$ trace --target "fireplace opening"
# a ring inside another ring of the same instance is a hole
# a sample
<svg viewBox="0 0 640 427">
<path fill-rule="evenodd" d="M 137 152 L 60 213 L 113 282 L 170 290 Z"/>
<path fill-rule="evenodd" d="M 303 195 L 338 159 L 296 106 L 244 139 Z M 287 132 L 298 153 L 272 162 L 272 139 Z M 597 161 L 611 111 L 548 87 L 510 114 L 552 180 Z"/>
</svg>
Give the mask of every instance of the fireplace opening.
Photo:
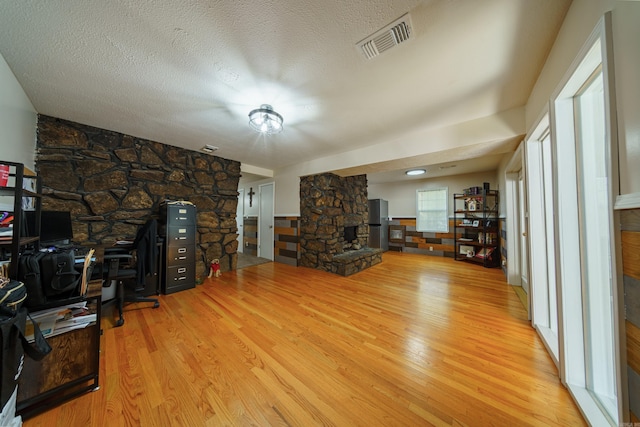
<svg viewBox="0 0 640 427">
<path fill-rule="evenodd" d="M 357 226 L 345 226 L 344 229 L 343 233 L 343 237 L 346 243 L 349 243 L 357 239 Z"/>
</svg>

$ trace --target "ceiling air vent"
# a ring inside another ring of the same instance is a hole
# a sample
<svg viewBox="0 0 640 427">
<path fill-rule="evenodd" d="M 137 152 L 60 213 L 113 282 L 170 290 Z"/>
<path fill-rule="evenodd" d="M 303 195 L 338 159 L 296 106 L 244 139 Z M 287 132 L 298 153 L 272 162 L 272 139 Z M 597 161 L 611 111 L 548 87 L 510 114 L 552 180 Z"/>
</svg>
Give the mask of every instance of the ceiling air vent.
<svg viewBox="0 0 640 427">
<path fill-rule="evenodd" d="M 210 154 L 218 150 L 219 148 L 215 146 L 207 144 L 205 146 L 201 148 L 201 152 L 202 151 L 205 153 Z"/>
<path fill-rule="evenodd" d="M 361 41 L 357 43 L 358 50 L 363 54 L 366 59 L 372 59 L 378 56 L 384 52 L 410 39 L 412 34 L 410 13 L 408 13 Z"/>
</svg>

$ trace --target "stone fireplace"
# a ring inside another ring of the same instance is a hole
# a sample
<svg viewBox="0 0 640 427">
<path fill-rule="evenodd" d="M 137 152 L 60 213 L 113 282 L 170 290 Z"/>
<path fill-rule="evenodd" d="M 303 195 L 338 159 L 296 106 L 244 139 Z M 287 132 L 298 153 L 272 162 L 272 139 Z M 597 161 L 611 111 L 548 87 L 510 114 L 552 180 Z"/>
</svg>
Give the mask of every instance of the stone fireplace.
<svg viewBox="0 0 640 427">
<path fill-rule="evenodd" d="M 343 251 L 350 250 L 356 250 L 361 248 L 357 241 L 357 232 L 358 226 L 356 225 L 351 226 L 345 225 L 343 228 L 343 234 L 342 232 L 343 240 Z"/>
<path fill-rule="evenodd" d="M 332 174 L 320 174 L 301 178 L 300 189 L 301 216 L 300 221 L 300 248 L 301 252 L 300 265 L 344 275 L 352 274 L 381 262 L 381 250 L 367 248 L 368 230 L 368 204 L 366 175 L 343 177 Z"/>
</svg>

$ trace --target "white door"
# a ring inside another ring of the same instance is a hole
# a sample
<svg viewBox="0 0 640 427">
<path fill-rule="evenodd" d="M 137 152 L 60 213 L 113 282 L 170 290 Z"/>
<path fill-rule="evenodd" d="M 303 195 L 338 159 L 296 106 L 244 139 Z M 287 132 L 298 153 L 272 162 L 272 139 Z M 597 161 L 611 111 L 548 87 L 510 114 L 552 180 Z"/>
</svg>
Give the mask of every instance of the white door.
<svg viewBox="0 0 640 427">
<path fill-rule="evenodd" d="M 274 259 L 274 186 L 273 182 L 268 184 L 263 184 L 259 186 L 259 232 L 258 256 L 264 258 L 272 260 Z"/>
<path fill-rule="evenodd" d="M 524 291 L 529 295 L 529 281 L 528 276 L 529 268 L 528 261 L 529 263 L 528 250 L 528 222 L 527 224 L 528 214 L 526 202 L 526 195 L 523 175 L 521 170 L 518 174 L 518 189 L 519 211 L 520 212 L 519 219 L 520 241 L 520 261 L 521 285 Z"/>
<path fill-rule="evenodd" d="M 238 243 L 238 247 L 237 251 L 241 253 L 243 252 L 244 242 L 243 236 L 244 230 L 243 224 L 244 220 L 244 189 L 238 189 L 238 201 L 236 215 L 237 228 L 238 238 L 237 236 Z"/>
</svg>

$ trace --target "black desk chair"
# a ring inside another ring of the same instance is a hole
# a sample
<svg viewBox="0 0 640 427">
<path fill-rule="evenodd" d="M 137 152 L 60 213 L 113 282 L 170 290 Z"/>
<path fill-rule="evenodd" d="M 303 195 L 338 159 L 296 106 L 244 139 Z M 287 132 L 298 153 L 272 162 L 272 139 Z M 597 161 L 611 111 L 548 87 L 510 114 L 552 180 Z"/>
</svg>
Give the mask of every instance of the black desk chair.
<svg viewBox="0 0 640 427">
<path fill-rule="evenodd" d="M 140 228 L 132 245 L 122 247 L 106 248 L 104 255 L 104 265 L 105 269 L 104 276 L 106 285 L 110 285 L 115 282 L 116 286 L 115 298 L 104 303 L 103 308 L 114 303 L 118 306 L 119 317 L 116 323 L 117 327 L 124 324 L 123 310 L 125 302 L 148 302 L 153 303 L 153 308 L 159 307 L 159 299 L 146 297 L 139 294 L 144 291 L 146 276 L 155 274 L 157 270 L 158 249 L 157 244 L 157 220 L 150 220 Z"/>
</svg>

